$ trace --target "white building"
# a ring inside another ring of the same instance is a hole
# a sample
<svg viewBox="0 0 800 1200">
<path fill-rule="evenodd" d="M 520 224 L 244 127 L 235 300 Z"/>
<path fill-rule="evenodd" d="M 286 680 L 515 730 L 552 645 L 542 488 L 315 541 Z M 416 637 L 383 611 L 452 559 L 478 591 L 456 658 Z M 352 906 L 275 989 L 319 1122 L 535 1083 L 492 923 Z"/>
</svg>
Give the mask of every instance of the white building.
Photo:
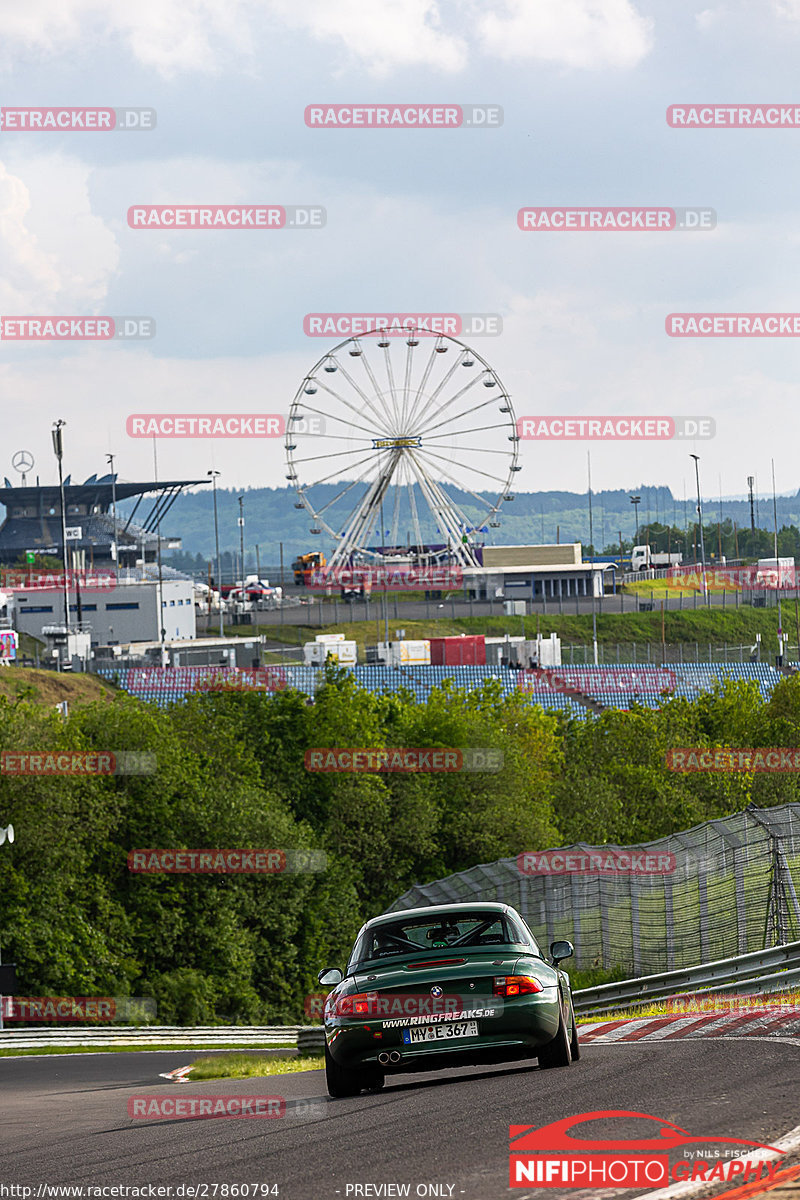
<svg viewBox="0 0 800 1200">
<path fill-rule="evenodd" d="M 156 581 L 120 581 L 117 586 L 81 591 L 80 618 L 81 628 L 90 630 L 92 646 L 137 642 L 160 641 L 162 626 L 167 640 L 192 639 L 196 637 L 196 619 L 192 580 L 168 579 L 160 584 Z M 15 589 L 13 625 L 16 629 L 41 640 L 43 627 L 64 622 L 64 593 L 57 588 Z M 79 618 L 76 592 L 71 588 L 69 597 L 70 611 L 70 624 L 77 624 Z M 159 596 L 162 602 L 159 618 Z"/>
</svg>

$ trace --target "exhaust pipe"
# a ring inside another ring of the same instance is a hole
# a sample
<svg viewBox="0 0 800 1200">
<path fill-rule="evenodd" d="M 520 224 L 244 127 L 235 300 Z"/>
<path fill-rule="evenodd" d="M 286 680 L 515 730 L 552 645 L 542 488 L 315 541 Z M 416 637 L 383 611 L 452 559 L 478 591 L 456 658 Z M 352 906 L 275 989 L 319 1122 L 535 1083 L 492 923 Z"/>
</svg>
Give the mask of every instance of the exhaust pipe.
<svg viewBox="0 0 800 1200">
<path fill-rule="evenodd" d="M 384 1051 L 378 1055 L 378 1062 L 383 1065 L 387 1064 L 390 1060 L 390 1056 L 389 1053 Z"/>
<path fill-rule="evenodd" d="M 394 1050 L 389 1055 L 389 1062 L 394 1063 L 398 1063 L 401 1059 L 401 1055 L 398 1051 Z"/>
</svg>

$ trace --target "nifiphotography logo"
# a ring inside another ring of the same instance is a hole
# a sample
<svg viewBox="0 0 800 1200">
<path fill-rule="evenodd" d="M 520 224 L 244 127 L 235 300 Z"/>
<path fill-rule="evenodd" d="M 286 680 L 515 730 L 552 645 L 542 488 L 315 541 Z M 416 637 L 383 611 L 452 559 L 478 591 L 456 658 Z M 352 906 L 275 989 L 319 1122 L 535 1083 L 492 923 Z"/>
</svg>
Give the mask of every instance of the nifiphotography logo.
<svg viewBox="0 0 800 1200">
<path fill-rule="evenodd" d="M 711 1183 L 728 1182 L 740 1184 L 763 1180 L 767 1185 L 774 1180 L 780 1164 L 767 1159 L 785 1152 L 776 1147 L 743 1139 L 707 1135 L 695 1136 L 675 1124 L 645 1113 L 623 1110 L 598 1110 L 562 1119 L 542 1127 L 510 1125 L 510 1187 L 596 1188 L 601 1187 L 629 1188 L 634 1187 L 656 1188 L 687 1180 Z M 606 1137 L 602 1139 L 585 1138 L 571 1134 L 573 1127 L 593 1121 L 616 1119 L 655 1122 L 659 1128 L 640 1138 Z M 744 1148 L 738 1157 L 718 1158 L 715 1151 L 705 1151 L 706 1157 L 697 1157 L 686 1148 L 713 1144 Z"/>
</svg>

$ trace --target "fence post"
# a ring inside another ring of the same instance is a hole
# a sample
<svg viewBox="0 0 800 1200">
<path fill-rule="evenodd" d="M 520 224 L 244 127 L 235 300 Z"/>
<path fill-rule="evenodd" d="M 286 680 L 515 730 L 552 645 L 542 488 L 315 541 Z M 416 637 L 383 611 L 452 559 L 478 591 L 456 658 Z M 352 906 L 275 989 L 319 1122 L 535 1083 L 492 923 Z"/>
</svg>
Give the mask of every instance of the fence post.
<svg viewBox="0 0 800 1200">
<path fill-rule="evenodd" d="M 675 942 L 673 897 L 672 876 L 663 875 L 666 937 L 667 967 L 668 971 L 675 969 Z"/>
<path fill-rule="evenodd" d="M 639 910 L 639 899 L 637 887 L 637 878 L 629 875 L 630 887 L 631 915 L 631 937 L 632 943 L 633 977 L 638 977 L 641 973 L 641 956 Z"/>
<path fill-rule="evenodd" d="M 699 926 L 701 961 L 706 963 L 709 959 L 709 922 L 706 868 L 705 864 L 702 860 L 697 863 L 697 873 L 699 908 Z"/>
</svg>

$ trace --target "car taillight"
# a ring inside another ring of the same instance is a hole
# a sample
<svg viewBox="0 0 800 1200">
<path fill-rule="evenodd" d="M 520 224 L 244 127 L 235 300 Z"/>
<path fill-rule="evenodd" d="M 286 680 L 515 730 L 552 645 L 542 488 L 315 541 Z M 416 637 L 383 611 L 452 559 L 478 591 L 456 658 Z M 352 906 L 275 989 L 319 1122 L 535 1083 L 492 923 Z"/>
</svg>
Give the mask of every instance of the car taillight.
<svg viewBox="0 0 800 1200">
<path fill-rule="evenodd" d="M 495 977 L 493 981 L 493 996 L 510 997 L 541 992 L 544 988 L 534 976 L 519 975 L 521 976 Z"/>
<path fill-rule="evenodd" d="M 377 1010 L 377 997 L 375 993 L 363 994 L 344 995 L 336 998 L 331 1007 L 331 1015 L 342 1017 L 369 1016 L 374 1015 Z"/>
</svg>

